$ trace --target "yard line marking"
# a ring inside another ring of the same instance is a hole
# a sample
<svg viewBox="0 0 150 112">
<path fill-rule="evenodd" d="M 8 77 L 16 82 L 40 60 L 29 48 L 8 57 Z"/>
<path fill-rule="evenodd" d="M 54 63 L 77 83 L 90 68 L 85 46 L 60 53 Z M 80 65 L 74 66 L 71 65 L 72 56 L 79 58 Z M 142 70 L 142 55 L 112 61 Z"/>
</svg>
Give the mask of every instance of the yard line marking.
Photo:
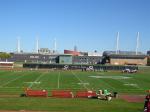
<svg viewBox="0 0 150 112">
<path fill-rule="evenodd" d="M 6 74 L 4 74 L 7 73 L 7 77 L 8 76 L 11 76 L 15 74 L 14 72 L 9 72 L 9 73 L 6 72 L 4 73 L 0 75 L 0 76 L 4 77 L 2 76 L 6 76 Z"/>
<path fill-rule="evenodd" d="M 20 76 L 7 82 L 5 83 L 0 86 L 1 87 L 5 86 L 14 81 L 26 75 L 21 75 L 23 76 Z"/>
<path fill-rule="evenodd" d="M 122 83 L 123 83 L 123 85 L 127 84 L 131 84 L 129 80 L 123 80 L 117 79 L 119 80 L 115 79 L 118 81 Z M 139 84 L 137 83 L 136 82 L 137 86 L 131 86 L 138 89 L 143 89 L 137 85 Z M 131 76 L 132 80 L 134 80 L 136 80 L 132 77 Z M 134 82 L 135 81 L 133 81 L 133 82 Z"/>
<path fill-rule="evenodd" d="M 59 90 L 60 86 L 60 71 L 58 75 L 57 87 Z"/>
<path fill-rule="evenodd" d="M 137 85 L 138 85 L 137 87 L 138 89 L 142 89 L 143 88 L 139 86 L 138 83 L 139 85 L 140 81 L 134 78 L 132 79 L 135 80 Z"/>
<path fill-rule="evenodd" d="M 104 83 L 102 84 L 104 85 L 108 88 L 114 90 L 116 89 L 111 85 L 107 83 L 103 80 L 99 80 Z M 88 74 L 88 78 L 89 77 L 92 75 Z M 97 77 L 96 79 L 98 79 Z"/>
<path fill-rule="evenodd" d="M 32 82 L 36 82 L 40 80 L 45 74 L 46 73 L 43 73 Z M 32 87 L 34 83 L 32 83 L 27 87 L 30 88 Z"/>
<path fill-rule="evenodd" d="M 74 76 L 81 82 L 79 83 L 84 83 L 75 73 L 71 71 Z M 87 86 L 83 84 L 83 87 L 88 90 L 90 89 L 88 88 L 87 87 Z"/>
<path fill-rule="evenodd" d="M 115 90 L 115 88 L 111 85 L 107 83 L 105 83 L 107 82 L 103 80 L 99 80 L 104 83 L 102 84 L 106 86 L 110 89 Z"/>
</svg>

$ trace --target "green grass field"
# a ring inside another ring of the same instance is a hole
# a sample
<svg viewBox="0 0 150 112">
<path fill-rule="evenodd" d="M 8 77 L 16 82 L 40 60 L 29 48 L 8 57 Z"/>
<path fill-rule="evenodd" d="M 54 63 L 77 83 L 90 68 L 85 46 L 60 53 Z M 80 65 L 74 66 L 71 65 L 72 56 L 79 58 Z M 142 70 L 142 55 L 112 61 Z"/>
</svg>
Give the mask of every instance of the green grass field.
<svg viewBox="0 0 150 112">
<path fill-rule="evenodd" d="M 150 69 L 142 69 L 137 72 L 139 73 L 131 74 L 124 73 L 114 71 L 102 72 L 93 72 L 71 71 L 47 71 L 49 70 L 41 71 L 10 71 L 0 70 L 0 110 L 36 110 L 52 112 L 92 112 L 90 111 L 99 112 L 141 112 L 143 108 L 143 102 L 139 103 L 130 103 L 121 99 L 113 99 L 109 102 L 101 100 L 95 99 L 69 99 L 49 98 L 51 97 L 45 98 L 27 98 L 19 97 L 21 93 L 23 93 L 25 88 L 29 87 L 33 89 L 44 89 L 48 90 L 50 96 L 51 90 L 58 89 L 68 89 L 74 92 L 78 90 L 93 90 L 97 91 L 100 89 L 107 89 L 112 92 L 116 91 L 120 94 L 136 94 L 134 95 L 140 94 L 144 95 L 146 90 L 150 89 Z"/>
</svg>

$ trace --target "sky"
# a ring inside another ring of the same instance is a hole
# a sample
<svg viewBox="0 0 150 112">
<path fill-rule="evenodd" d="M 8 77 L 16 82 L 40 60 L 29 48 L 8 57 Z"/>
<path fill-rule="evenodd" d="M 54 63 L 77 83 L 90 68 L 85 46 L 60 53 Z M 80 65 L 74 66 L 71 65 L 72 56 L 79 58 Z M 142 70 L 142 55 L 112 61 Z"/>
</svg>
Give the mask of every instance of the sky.
<svg viewBox="0 0 150 112">
<path fill-rule="evenodd" d="M 106 50 L 116 50 L 116 42 L 117 32 L 121 33 L 120 34 L 119 45 L 119 50 L 124 51 L 135 51 L 136 47 L 136 42 L 137 32 L 140 32 L 139 47 L 138 51 L 145 52 L 150 49 L 150 0 L 0 0 L 0 51 L 13 52 L 17 50 L 17 38 L 20 38 L 21 48 L 24 52 L 31 52 L 35 51 L 36 47 L 36 38 L 40 39 L 39 40 L 39 48 L 45 48 L 54 49 L 54 40 L 56 37 L 57 46 L 57 50 L 62 53 L 64 49 L 68 49 L 73 50 L 75 45 L 79 51 L 87 51 L 91 52 L 95 50 L 102 52 Z"/>
</svg>

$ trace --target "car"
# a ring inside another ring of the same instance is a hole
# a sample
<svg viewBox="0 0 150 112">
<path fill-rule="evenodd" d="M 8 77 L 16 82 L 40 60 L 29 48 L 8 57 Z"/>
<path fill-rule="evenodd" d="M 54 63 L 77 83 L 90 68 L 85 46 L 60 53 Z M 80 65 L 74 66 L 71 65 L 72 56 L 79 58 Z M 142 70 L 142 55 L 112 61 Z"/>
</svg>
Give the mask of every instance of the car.
<svg viewBox="0 0 150 112">
<path fill-rule="evenodd" d="M 122 73 L 136 73 L 138 71 L 135 69 L 131 69 L 127 68 L 123 70 L 122 69 Z"/>
<path fill-rule="evenodd" d="M 130 73 L 136 73 L 138 71 L 135 69 L 133 70 L 131 70 Z"/>
</svg>

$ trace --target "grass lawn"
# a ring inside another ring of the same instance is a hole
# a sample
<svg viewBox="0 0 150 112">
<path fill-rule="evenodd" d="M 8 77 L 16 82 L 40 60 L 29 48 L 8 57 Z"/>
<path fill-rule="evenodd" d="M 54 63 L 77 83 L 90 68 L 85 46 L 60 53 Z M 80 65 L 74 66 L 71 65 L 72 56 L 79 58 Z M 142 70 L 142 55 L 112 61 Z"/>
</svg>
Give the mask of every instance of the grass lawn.
<svg viewBox="0 0 150 112">
<path fill-rule="evenodd" d="M 29 98 L 19 97 L 22 92 L 23 94 L 25 87 L 29 87 L 33 89 L 44 89 L 48 90 L 50 97 L 51 93 L 51 90 L 58 89 L 67 89 L 71 90 L 75 93 L 78 90 L 93 90 L 97 91 L 100 89 L 107 89 L 112 92 L 118 91 L 119 95 L 124 94 L 130 94 L 135 95 L 139 94 L 142 95 L 146 95 L 145 90 L 148 90 L 150 87 L 150 73 L 149 69 L 143 70 L 143 69 L 134 74 L 130 74 L 122 73 L 117 71 L 99 72 L 92 72 L 70 71 L 47 71 L 49 70 L 41 71 L 14 71 L 16 70 L 10 71 L 0 70 L 0 110 L 36 110 L 52 112 L 92 112 L 90 111 L 97 112 L 141 112 L 143 108 L 143 102 L 137 103 L 131 103 L 119 98 L 117 99 L 113 99 L 109 102 L 104 100 L 92 99 L 80 99 L 74 98 L 70 99 L 58 98 L 50 98 L 52 97 L 44 98 Z"/>
</svg>

